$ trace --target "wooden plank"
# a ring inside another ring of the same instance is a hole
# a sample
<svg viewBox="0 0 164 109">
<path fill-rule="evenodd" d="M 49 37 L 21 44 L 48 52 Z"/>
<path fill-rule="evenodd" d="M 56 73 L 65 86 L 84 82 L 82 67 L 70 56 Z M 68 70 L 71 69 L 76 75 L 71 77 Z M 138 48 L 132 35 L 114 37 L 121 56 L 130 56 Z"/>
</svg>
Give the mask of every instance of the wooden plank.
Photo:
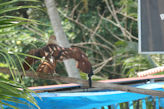
<svg viewBox="0 0 164 109">
<path fill-rule="evenodd" d="M 62 84 L 58 85 L 54 85 L 40 86 L 30 87 L 28 88 L 37 92 L 53 91 L 54 89 L 54 91 L 57 90 L 71 88 L 80 87 L 80 85 L 78 84 Z M 99 81 L 97 82 L 112 83 L 120 83 L 129 82 L 136 81 L 140 81 L 140 78 L 120 78 L 122 79 L 118 79 L 104 80 Z M 153 76 L 141 78 L 141 80 L 145 80 L 149 79 L 154 80 L 155 77 L 155 79 L 162 78 L 164 77 L 164 75 L 155 75 L 157 76 Z M 72 90 L 69 90 L 71 92 L 81 92 L 85 90 L 82 89 L 76 89 Z M 103 89 L 101 88 L 90 88 L 92 89 L 88 89 L 88 91 L 101 90 Z M 68 90 L 65 91 L 61 91 L 64 92 L 68 92 Z"/>
<path fill-rule="evenodd" d="M 80 89 L 76 88 L 78 89 L 66 90 L 62 91 L 58 91 L 56 92 L 61 92 L 68 93 L 66 92 L 70 93 L 81 92 L 86 92 L 97 91 L 101 91 L 105 89 L 103 88 L 78 88 Z M 45 91 L 44 90 L 44 92 L 45 92 Z"/>
<path fill-rule="evenodd" d="M 59 89 L 70 88 L 77 87 L 81 87 L 79 86 L 81 85 L 72 83 L 70 84 L 63 84 L 55 85 L 41 86 L 31 87 L 29 87 L 27 88 L 35 91 L 36 90 L 46 90 Z"/>
<path fill-rule="evenodd" d="M 164 97 L 164 92 L 162 91 L 157 91 L 148 89 L 144 89 L 133 87 L 132 87 L 125 85 L 121 85 L 115 84 L 109 83 L 111 84 L 99 82 L 93 81 L 93 82 L 92 86 L 94 87 L 108 89 L 117 90 L 129 92 L 138 93 L 142 94 L 155 96 Z M 31 72 L 27 72 L 26 75 L 27 76 L 34 78 L 39 78 L 49 80 L 56 81 L 56 80 L 68 83 L 74 83 L 79 84 L 84 87 L 88 87 L 88 82 L 89 81 L 80 79 L 68 77 L 54 76 L 54 77 L 49 75 L 43 74 L 41 75 L 37 75 Z M 8 69 L 3 69 L 3 72 L 2 69 L 0 69 L 1 72 L 9 73 L 10 75 L 10 70 Z"/>
<path fill-rule="evenodd" d="M 154 79 L 159 79 L 163 78 L 164 80 L 164 75 L 149 75 L 151 76 L 142 77 L 138 77 L 126 78 L 114 79 L 106 80 L 102 80 L 98 82 L 109 83 L 123 83 L 135 81 L 147 80 Z"/>
</svg>

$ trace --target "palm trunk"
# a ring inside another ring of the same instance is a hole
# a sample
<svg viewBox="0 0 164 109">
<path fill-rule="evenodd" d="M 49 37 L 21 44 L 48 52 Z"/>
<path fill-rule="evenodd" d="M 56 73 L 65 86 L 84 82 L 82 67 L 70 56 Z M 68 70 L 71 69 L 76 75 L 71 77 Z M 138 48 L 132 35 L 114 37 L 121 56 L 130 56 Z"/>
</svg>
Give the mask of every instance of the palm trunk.
<svg viewBox="0 0 164 109">
<path fill-rule="evenodd" d="M 45 2 L 47 9 L 50 20 L 54 31 L 54 33 L 56 37 L 57 42 L 60 46 L 68 48 L 69 46 L 70 48 L 70 45 L 62 27 L 59 15 L 57 11 L 56 4 L 55 5 L 55 0 L 45 0 Z M 80 74 L 79 74 L 78 70 L 75 65 L 75 60 L 71 59 L 67 59 L 69 60 L 65 60 L 64 63 L 69 77 L 71 77 L 80 78 Z"/>
</svg>

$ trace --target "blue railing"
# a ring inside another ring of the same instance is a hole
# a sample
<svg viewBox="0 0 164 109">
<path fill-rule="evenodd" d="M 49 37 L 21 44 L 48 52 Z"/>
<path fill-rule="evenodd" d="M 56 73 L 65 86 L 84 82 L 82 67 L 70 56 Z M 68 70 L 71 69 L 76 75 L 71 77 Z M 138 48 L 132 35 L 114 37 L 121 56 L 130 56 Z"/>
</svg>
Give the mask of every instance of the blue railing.
<svg viewBox="0 0 164 109">
<path fill-rule="evenodd" d="M 142 109 L 146 109 L 146 107 L 148 108 L 147 104 L 145 103 L 148 101 L 152 101 L 153 105 L 156 108 L 154 109 L 159 109 L 159 107 L 164 107 L 164 99 L 162 98 L 157 97 L 153 97 L 149 95 L 140 94 L 134 93 L 125 92 L 121 91 L 102 90 L 100 91 L 86 92 L 66 93 L 46 92 L 42 93 L 38 93 L 39 97 L 34 94 L 31 94 L 34 96 L 38 103 L 41 109 L 124 109 L 126 108 L 120 105 L 123 103 L 129 104 L 126 106 L 130 109 L 135 109 L 134 106 L 135 103 L 138 99 L 140 102 L 140 107 L 142 107 Z M 160 82 L 162 83 L 155 83 L 143 84 L 136 87 L 156 90 L 164 91 L 164 90 L 162 87 L 163 84 L 164 86 L 164 82 Z M 17 104 L 11 103 L 11 104 L 16 106 L 20 108 L 21 109 L 32 109 L 32 108 L 36 109 L 36 107 L 32 107 L 25 105 L 21 104 Z"/>
</svg>

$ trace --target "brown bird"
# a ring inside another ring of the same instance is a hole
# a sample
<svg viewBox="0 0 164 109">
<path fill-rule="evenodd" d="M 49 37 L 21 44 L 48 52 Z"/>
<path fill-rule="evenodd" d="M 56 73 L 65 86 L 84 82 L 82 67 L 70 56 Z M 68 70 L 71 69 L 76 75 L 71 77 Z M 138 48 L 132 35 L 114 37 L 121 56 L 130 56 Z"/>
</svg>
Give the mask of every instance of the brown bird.
<svg viewBox="0 0 164 109">
<path fill-rule="evenodd" d="M 56 67 L 56 63 L 59 61 L 63 61 L 63 60 L 72 58 L 76 60 L 76 67 L 82 71 L 83 72 L 88 74 L 88 77 L 89 87 L 92 87 L 92 82 L 91 78 L 93 74 L 92 66 L 90 62 L 89 63 L 88 58 L 85 54 L 80 48 L 76 47 L 64 48 L 58 45 L 53 43 L 49 43 L 49 44 L 43 47 L 44 48 L 34 49 L 30 50 L 28 54 L 42 58 L 46 58 L 45 59 L 39 66 L 37 70 L 37 72 L 46 73 L 54 73 L 54 71 Z M 31 65 L 37 61 L 38 59 L 28 56 L 25 59 L 25 63 L 24 61 L 23 66 L 25 70 L 29 70 Z"/>
</svg>

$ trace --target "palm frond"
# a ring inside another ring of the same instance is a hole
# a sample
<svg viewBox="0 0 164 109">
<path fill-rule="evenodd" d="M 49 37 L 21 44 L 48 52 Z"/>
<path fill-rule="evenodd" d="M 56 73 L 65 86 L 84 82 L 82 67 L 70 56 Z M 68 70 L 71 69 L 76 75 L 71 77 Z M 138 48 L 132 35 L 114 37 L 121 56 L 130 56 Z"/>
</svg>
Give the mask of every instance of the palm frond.
<svg viewBox="0 0 164 109">
<path fill-rule="evenodd" d="M 45 25 L 33 19 L 31 19 L 23 18 L 19 16 L 15 16 L 10 12 L 15 12 L 20 10 L 22 9 L 26 9 L 30 8 L 39 10 L 43 11 L 43 9 L 36 5 L 28 5 L 18 6 L 17 3 L 22 2 L 30 2 L 28 3 L 35 2 L 41 2 L 38 0 L 12 0 L 10 1 L 0 1 L 0 15 L 1 13 L 0 22 L 0 34 L 2 35 L 0 39 L 0 63 L 1 63 L 5 64 L 8 69 L 10 70 L 13 80 L 6 79 L 1 76 L 0 77 L 0 108 L 2 108 L 5 106 L 3 105 L 16 109 L 18 108 L 14 106 L 13 107 L 12 103 L 19 103 L 28 105 L 35 106 L 38 108 L 39 108 L 36 101 L 32 95 L 31 96 L 32 91 L 27 89 L 24 85 L 18 82 L 17 79 L 20 78 L 21 73 L 20 72 L 20 71 L 22 67 L 22 62 L 21 55 L 16 52 L 14 43 L 10 43 L 13 41 L 14 41 L 12 35 L 8 34 L 10 33 L 14 33 L 16 29 L 14 29 L 23 25 L 35 24 L 40 25 Z M 20 100 L 20 98 L 23 99 L 25 100 Z M 6 72 L 1 72 L 4 73 Z"/>
</svg>

